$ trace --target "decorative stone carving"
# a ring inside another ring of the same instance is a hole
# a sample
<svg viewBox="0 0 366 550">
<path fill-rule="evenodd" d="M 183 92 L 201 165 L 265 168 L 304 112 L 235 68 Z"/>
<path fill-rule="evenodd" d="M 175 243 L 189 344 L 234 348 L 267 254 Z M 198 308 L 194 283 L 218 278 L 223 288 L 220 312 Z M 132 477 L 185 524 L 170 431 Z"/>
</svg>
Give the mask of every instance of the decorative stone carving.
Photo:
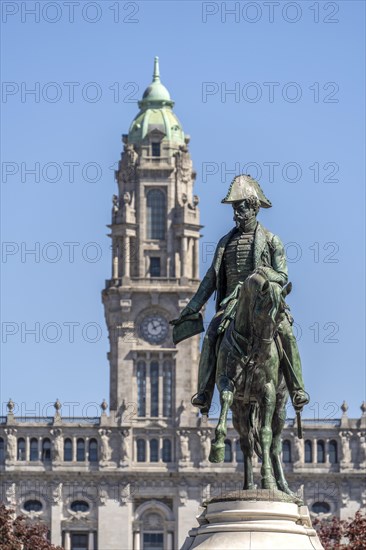
<svg viewBox="0 0 366 550">
<path fill-rule="evenodd" d="M 54 429 L 50 430 L 51 435 L 55 436 L 54 437 L 53 444 L 53 460 L 57 462 L 62 461 L 63 453 L 63 443 L 62 430 L 59 428 Z"/>
<path fill-rule="evenodd" d="M 14 407 L 15 405 L 11 398 L 9 398 L 9 400 L 7 404 L 8 413 L 11 414 L 13 414 L 14 410 Z"/>
<path fill-rule="evenodd" d="M 111 432 L 111 430 L 101 429 L 98 431 L 100 436 L 101 442 L 101 451 L 100 453 L 102 462 L 109 462 L 111 459 L 112 454 L 112 450 L 109 443 L 109 435 Z"/>
<path fill-rule="evenodd" d="M 348 431 L 343 431 L 341 432 L 340 433 L 341 440 L 342 456 L 342 463 L 346 464 L 350 464 L 351 462 L 351 456 L 350 441 L 352 434 L 352 432 Z"/>
<path fill-rule="evenodd" d="M 121 178 L 123 183 L 127 183 L 135 181 L 136 170 L 136 166 L 138 155 L 134 149 L 133 144 L 128 144 L 128 143 L 124 145 L 124 151 L 122 155 L 122 159 L 120 165 L 120 172 Z"/>
<path fill-rule="evenodd" d="M 198 431 L 198 434 L 200 438 L 200 443 L 202 455 L 202 460 L 200 464 L 200 466 L 204 466 L 208 465 L 209 461 L 209 457 L 211 446 L 211 439 L 212 435 L 211 430 L 207 429 L 202 429 Z"/>
<path fill-rule="evenodd" d="M 362 431 L 357 433 L 359 440 L 359 441 L 358 462 L 361 467 L 365 467 L 366 465 L 366 432 Z"/>
<path fill-rule="evenodd" d="M 180 430 L 178 433 L 179 437 L 180 447 L 180 460 L 183 462 L 189 462 L 190 458 L 189 439 L 189 432 L 186 430 Z"/>
<path fill-rule="evenodd" d="M 16 484 L 14 483 L 10 483 L 5 492 L 6 499 L 6 503 L 10 506 L 15 507 L 17 503 L 16 494 Z"/>
<path fill-rule="evenodd" d="M 129 458 L 130 451 L 129 446 L 129 436 L 130 430 L 128 429 L 122 429 L 120 432 L 121 437 L 120 456 L 120 466 L 126 466 L 128 462 Z"/>
<path fill-rule="evenodd" d="M 62 488 L 63 486 L 61 482 L 56 482 L 52 487 L 52 502 L 55 504 L 60 504 L 62 501 Z"/>
<path fill-rule="evenodd" d="M 295 433 L 291 431 L 291 436 L 293 441 L 294 447 L 294 463 L 300 464 L 304 462 L 304 441 L 303 439 L 299 439 Z"/>
<path fill-rule="evenodd" d="M 7 436 L 6 458 L 7 460 L 11 462 L 16 460 L 17 446 L 17 440 L 16 436 L 17 430 L 14 428 L 8 428 L 4 430 Z"/>
</svg>

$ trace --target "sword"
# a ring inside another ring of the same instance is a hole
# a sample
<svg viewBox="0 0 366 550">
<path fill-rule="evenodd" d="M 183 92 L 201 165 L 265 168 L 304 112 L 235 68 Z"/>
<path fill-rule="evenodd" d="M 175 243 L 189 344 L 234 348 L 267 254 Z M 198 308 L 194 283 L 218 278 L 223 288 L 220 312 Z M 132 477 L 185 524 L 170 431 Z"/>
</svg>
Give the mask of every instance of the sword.
<svg viewBox="0 0 366 550">
<path fill-rule="evenodd" d="M 303 438 L 302 426 L 301 421 L 301 413 L 300 411 L 296 411 L 296 415 L 297 431 L 298 438 L 301 439 Z"/>
</svg>

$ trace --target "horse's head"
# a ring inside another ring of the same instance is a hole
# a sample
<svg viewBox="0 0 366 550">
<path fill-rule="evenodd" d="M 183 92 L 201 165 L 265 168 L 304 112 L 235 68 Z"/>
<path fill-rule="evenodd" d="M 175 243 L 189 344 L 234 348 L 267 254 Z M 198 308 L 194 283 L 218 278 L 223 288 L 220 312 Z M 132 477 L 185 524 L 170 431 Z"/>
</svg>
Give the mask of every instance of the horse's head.
<svg viewBox="0 0 366 550">
<path fill-rule="evenodd" d="M 268 358 L 270 352 L 270 348 L 277 330 L 278 326 L 284 318 L 284 298 L 291 290 L 291 283 L 284 288 L 280 285 L 270 281 L 264 272 L 259 271 L 254 273 L 246 279 L 242 291 L 246 295 L 243 301 L 246 306 L 253 345 L 252 349 L 254 358 L 259 361 Z"/>
</svg>

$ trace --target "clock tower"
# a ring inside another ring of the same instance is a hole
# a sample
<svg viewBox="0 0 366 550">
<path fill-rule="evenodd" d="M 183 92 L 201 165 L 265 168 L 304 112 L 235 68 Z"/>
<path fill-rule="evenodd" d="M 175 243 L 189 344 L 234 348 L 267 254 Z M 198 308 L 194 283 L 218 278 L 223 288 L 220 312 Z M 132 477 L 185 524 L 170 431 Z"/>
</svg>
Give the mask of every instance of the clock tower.
<svg viewBox="0 0 366 550">
<path fill-rule="evenodd" d="M 139 111 L 130 126 L 128 134 L 122 136 L 123 150 L 115 175 L 118 186 L 118 195 L 114 195 L 110 233 L 112 244 L 112 273 L 103 292 L 103 300 L 110 341 L 110 410 L 123 425 L 129 421 L 142 427 L 153 421 L 167 427 L 175 425 L 178 410 L 184 410 L 187 424 L 196 419 L 196 411 L 190 404 L 191 396 L 195 393 L 199 355 L 199 336 L 192 337 L 175 347 L 172 340 L 172 330 L 168 320 L 176 318 L 193 295 L 199 283 L 199 245 L 200 231 L 198 197 L 193 194 L 194 173 L 189 151 L 189 136 L 184 133 L 181 124 L 173 111 L 174 102 L 160 79 L 158 59 L 155 57 L 153 79 L 138 103 Z"/>
</svg>

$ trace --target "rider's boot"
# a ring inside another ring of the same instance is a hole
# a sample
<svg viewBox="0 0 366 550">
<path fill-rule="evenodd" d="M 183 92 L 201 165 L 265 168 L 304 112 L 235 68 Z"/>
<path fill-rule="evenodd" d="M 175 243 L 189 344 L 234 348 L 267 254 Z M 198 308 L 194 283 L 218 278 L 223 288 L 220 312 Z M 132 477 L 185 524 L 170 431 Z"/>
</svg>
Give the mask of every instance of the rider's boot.
<svg viewBox="0 0 366 550">
<path fill-rule="evenodd" d="M 302 367 L 296 339 L 292 331 L 292 327 L 286 318 L 280 325 L 278 331 L 280 335 L 283 348 L 287 357 L 283 357 L 281 364 L 282 369 L 293 405 L 296 411 L 301 411 L 304 406 L 310 402 L 309 396 L 305 390 L 302 375 Z M 288 364 L 288 360 L 292 367 L 291 369 Z"/>
</svg>

